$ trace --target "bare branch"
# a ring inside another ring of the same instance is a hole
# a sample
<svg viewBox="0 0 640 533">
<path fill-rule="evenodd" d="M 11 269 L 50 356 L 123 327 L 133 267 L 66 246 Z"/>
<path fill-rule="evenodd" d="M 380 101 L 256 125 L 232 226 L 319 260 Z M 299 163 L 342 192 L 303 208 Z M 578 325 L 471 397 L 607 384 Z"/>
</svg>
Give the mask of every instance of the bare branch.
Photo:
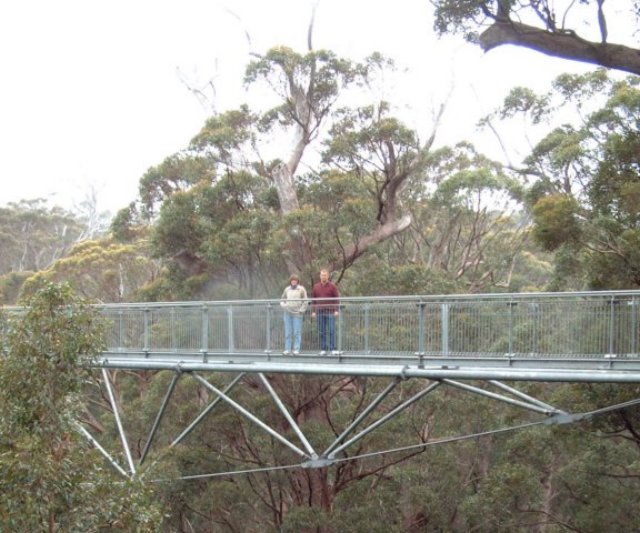
<svg viewBox="0 0 640 533">
<path fill-rule="evenodd" d="M 238 21 L 241 25 L 250 50 L 252 49 L 252 41 L 249 32 L 243 22 L 242 18 L 236 13 L 231 9 L 225 6 L 224 10 Z"/>
<path fill-rule="evenodd" d="M 313 30 L 314 28 L 316 11 L 319 4 L 319 0 L 315 1 L 312 7 L 312 13 L 308 29 L 307 40 L 307 44 L 309 52 L 313 51 L 312 38 Z"/>
</svg>

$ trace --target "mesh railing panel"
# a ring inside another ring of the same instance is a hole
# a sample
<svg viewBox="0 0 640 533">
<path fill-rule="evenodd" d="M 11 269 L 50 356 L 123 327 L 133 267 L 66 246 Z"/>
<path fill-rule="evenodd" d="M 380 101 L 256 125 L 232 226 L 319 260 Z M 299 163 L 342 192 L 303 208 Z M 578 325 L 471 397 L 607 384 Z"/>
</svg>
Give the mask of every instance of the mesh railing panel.
<svg viewBox="0 0 640 533">
<path fill-rule="evenodd" d="M 640 294 L 613 296 L 608 293 L 566 293 L 562 296 L 545 294 L 521 296 L 444 297 L 434 298 L 422 297 L 347 299 L 341 301 L 339 314 L 335 319 L 335 333 L 339 351 L 367 354 L 417 353 L 431 355 L 485 356 L 492 355 L 568 357 L 637 356 L 640 331 L 638 316 Z M 109 305 L 101 309 L 107 324 L 107 343 L 111 351 L 190 352 L 275 352 L 283 349 L 283 312 L 277 301 L 211 302 L 139 305 Z M 302 351 L 319 350 L 318 322 L 308 312 L 303 318 Z"/>
</svg>

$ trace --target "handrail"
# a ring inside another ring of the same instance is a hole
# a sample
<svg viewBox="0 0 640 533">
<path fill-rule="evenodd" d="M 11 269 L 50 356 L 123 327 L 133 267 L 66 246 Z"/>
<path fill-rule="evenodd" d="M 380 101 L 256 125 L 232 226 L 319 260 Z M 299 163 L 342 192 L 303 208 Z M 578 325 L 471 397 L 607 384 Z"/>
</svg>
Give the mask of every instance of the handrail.
<svg viewBox="0 0 640 533">
<path fill-rule="evenodd" d="M 422 355 L 467 356 L 498 355 L 512 357 L 555 356 L 564 357 L 638 357 L 640 332 L 638 326 L 640 291 L 586 291 L 558 293 L 511 293 L 507 294 L 352 297 L 340 298 L 340 314 L 335 319 L 336 351 L 380 355 L 397 353 Z M 108 343 L 110 351 L 152 353 L 275 353 L 283 347 L 283 321 L 280 300 L 231 300 L 208 302 L 153 302 L 129 304 L 103 304 L 98 307 L 111 325 Z M 306 350 L 319 350 L 317 323 L 309 317 L 304 320 L 303 345 Z"/>
<path fill-rule="evenodd" d="M 431 302 L 468 300 L 473 301 L 496 300 L 510 300 L 517 301 L 535 299 L 574 299 L 597 298 L 640 298 L 640 290 L 608 290 L 606 291 L 541 292 L 506 293 L 495 293 L 434 295 L 430 294 L 416 295 L 343 296 L 338 299 L 342 302 L 391 302 L 420 301 Z M 239 300 L 217 300 L 209 301 L 205 300 L 191 301 L 116 303 L 101 303 L 96 305 L 102 308 L 116 308 L 124 306 L 132 308 L 183 307 L 242 305 L 269 304 L 279 304 L 280 298 L 273 299 Z M 323 297 L 323 301 L 332 299 Z"/>
</svg>

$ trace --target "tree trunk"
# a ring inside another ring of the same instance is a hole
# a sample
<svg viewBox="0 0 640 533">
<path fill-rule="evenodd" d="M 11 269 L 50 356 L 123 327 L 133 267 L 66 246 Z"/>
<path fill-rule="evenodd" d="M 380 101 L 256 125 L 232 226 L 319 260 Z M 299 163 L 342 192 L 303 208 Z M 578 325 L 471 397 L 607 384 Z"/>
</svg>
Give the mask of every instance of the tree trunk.
<svg viewBox="0 0 640 533">
<path fill-rule="evenodd" d="M 292 173 L 288 166 L 284 164 L 280 164 L 273 172 L 273 180 L 277 191 L 280 204 L 281 212 L 285 215 L 299 209 L 299 205 Z"/>
</svg>

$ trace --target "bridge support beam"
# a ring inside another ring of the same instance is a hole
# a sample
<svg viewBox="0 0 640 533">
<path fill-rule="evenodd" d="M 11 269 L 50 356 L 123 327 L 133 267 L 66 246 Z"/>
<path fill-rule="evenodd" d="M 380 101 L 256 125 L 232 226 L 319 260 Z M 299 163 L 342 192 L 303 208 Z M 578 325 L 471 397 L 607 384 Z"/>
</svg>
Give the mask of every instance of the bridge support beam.
<svg viewBox="0 0 640 533">
<path fill-rule="evenodd" d="M 615 410 L 628 408 L 640 404 L 640 399 L 586 413 L 570 413 L 541 401 L 499 381 L 491 380 L 486 382 L 511 395 L 498 394 L 480 387 L 447 378 L 431 381 L 407 399 L 389 409 L 359 432 L 355 430 L 382 405 L 401 382 L 409 380 L 397 376 L 384 386 L 364 408 L 358 409 L 358 414 L 321 454 L 317 453 L 312 440 L 306 435 L 274 388 L 268 376 L 262 373 L 253 373 L 261 382 L 277 408 L 302 444 L 302 448 L 233 399 L 229 395 L 246 374 L 240 372 L 224 388 L 218 388 L 197 372 L 185 372 L 216 396 L 178 436 L 155 456 L 153 461 L 142 470 L 142 465 L 149 456 L 160 426 L 184 372 L 176 372 L 169 384 L 140 456 L 138 472 L 133 466 L 133 461 L 108 372 L 102 368 L 102 376 L 130 468 L 128 473 L 87 430 L 78 424 L 78 431 L 88 439 L 120 474 L 126 477 L 136 476 L 150 480 L 150 474 L 170 450 L 186 438 L 197 425 L 203 422 L 216 406 L 223 402 L 296 454 L 301 461 L 290 465 L 277 464 L 250 469 L 183 476 L 178 479 L 197 479 L 291 469 L 324 468 L 347 461 L 363 460 L 386 454 L 424 451 L 430 446 L 523 430 L 542 425 L 573 423 Z M 347 449 L 402 413 L 442 385 L 452 387 L 464 392 L 480 396 L 544 416 L 536 421 L 529 420 L 514 426 L 491 429 L 473 434 L 435 438 L 393 449 L 368 451 L 359 455 L 348 455 Z"/>
</svg>

